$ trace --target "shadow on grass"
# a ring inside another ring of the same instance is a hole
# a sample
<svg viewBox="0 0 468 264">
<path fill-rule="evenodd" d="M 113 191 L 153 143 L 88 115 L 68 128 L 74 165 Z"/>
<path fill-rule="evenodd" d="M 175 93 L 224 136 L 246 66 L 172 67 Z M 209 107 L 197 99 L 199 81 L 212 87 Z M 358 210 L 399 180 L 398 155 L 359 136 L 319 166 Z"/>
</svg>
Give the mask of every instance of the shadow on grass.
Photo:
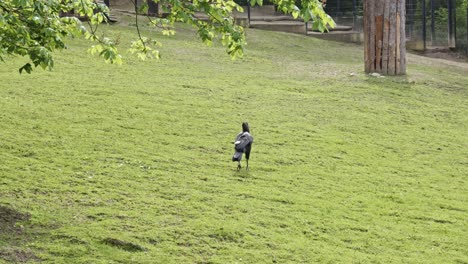
<svg viewBox="0 0 468 264">
<path fill-rule="evenodd" d="M 242 170 L 237 170 L 237 169 L 233 171 L 232 175 L 240 181 L 244 181 L 250 179 L 251 177 L 249 170 L 245 170 L 245 168 L 240 169 Z"/>
<path fill-rule="evenodd" d="M 22 213 L 6 206 L 0 205 L 0 259 L 6 260 L 7 262 L 22 263 L 32 261 L 41 261 L 31 250 L 22 249 L 21 246 L 25 244 L 30 240 L 23 226 L 18 223 L 22 222 L 26 222 L 30 220 L 31 215 L 28 213 Z"/>
</svg>

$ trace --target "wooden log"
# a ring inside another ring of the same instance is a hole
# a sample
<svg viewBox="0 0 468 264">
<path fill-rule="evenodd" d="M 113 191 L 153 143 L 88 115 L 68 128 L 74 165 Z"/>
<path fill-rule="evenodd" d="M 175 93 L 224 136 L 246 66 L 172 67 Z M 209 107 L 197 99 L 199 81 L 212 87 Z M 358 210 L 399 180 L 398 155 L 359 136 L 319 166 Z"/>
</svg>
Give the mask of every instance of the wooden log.
<svg viewBox="0 0 468 264">
<path fill-rule="evenodd" d="M 364 0 L 363 5 L 363 13 L 364 13 L 363 18 L 363 22 L 364 42 L 364 69 L 366 73 L 370 72 L 370 68 L 369 57 L 370 57 L 369 50 L 369 25 L 368 18 L 369 17 L 364 14 L 368 14 L 369 10 L 368 6 L 369 2 L 370 1 Z"/>
<path fill-rule="evenodd" d="M 374 19 L 375 2 L 371 0 L 368 0 L 369 4 L 369 14 L 368 20 L 370 24 L 369 33 L 369 51 L 370 59 L 369 57 L 370 67 L 370 72 L 375 72 L 375 17 Z"/>
<path fill-rule="evenodd" d="M 406 74 L 405 19 L 405 0 L 364 0 L 364 53 L 365 69 L 366 73 L 377 72 L 388 75 L 402 74 Z"/>
<path fill-rule="evenodd" d="M 365 9 L 364 22 L 365 44 L 366 42 L 365 49 L 365 71 L 368 73 L 375 71 L 375 23 L 374 10 L 375 4 L 374 0 L 365 0 L 364 3 Z"/>
<path fill-rule="evenodd" d="M 397 10 L 396 15 L 396 24 L 397 22 L 396 29 L 396 42 L 395 47 L 396 51 L 395 66 L 395 74 L 399 74 L 401 65 L 399 64 L 401 63 L 400 42 L 401 35 L 400 28 L 400 15 Z M 398 5 L 397 3 L 397 8 L 398 10 Z"/>
<path fill-rule="evenodd" d="M 389 32 L 390 28 L 389 11 L 389 3 L 388 1 L 384 1 L 384 20 L 383 39 L 382 60 L 382 73 L 387 73 L 388 71 L 388 62 L 389 56 L 388 52 L 389 46 Z"/>
<path fill-rule="evenodd" d="M 376 52 L 375 50 L 376 55 L 375 59 L 376 61 L 375 65 L 376 65 L 375 71 L 381 73 L 382 71 L 382 57 L 383 35 L 383 18 L 384 8 L 383 10 L 385 0 L 375 0 L 376 5 L 375 8 L 375 17 L 376 29 L 375 38 Z"/>
<path fill-rule="evenodd" d="M 396 0 L 389 0 L 390 3 L 389 8 L 390 29 L 389 32 L 389 42 L 388 69 L 386 74 L 391 75 L 395 75 L 396 52 L 396 28 L 397 24 L 396 19 L 397 21 L 396 12 Z"/>
<path fill-rule="evenodd" d="M 400 23 L 400 69 L 398 73 L 396 74 L 406 74 L 406 33 L 405 29 L 406 19 L 406 7 L 405 0 L 398 0 L 399 5 Z"/>
</svg>

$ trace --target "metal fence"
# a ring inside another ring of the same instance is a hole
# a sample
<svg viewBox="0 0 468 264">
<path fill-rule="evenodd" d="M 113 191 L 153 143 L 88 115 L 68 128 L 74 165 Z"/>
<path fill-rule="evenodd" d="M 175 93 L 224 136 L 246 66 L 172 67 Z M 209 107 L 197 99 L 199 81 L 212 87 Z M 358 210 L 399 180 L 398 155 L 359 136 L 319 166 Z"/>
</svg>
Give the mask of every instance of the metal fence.
<svg viewBox="0 0 468 264">
<path fill-rule="evenodd" d="M 408 38 L 416 39 L 420 39 L 425 49 L 429 48 L 448 48 L 468 52 L 468 46 L 467 7 L 463 5 L 463 1 L 447 0 L 425 0 L 421 1 L 415 0 L 407 0 L 407 18 Z"/>
<path fill-rule="evenodd" d="M 352 26 L 354 31 L 362 32 L 363 28 L 363 0 L 326 0 L 325 11 L 331 16 L 332 16 L 335 21 L 338 25 L 348 26 Z"/>
<path fill-rule="evenodd" d="M 406 0 L 406 32 L 408 48 L 412 49 L 423 50 L 435 48 L 449 48 L 468 53 L 468 28 L 467 24 L 468 18 L 468 7 L 465 1 L 459 0 Z M 363 0 L 327 0 L 325 9 L 335 20 L 340 25 L 353 26 L 353 30 L 362 32 L 363 14 Z"/>
</svg>

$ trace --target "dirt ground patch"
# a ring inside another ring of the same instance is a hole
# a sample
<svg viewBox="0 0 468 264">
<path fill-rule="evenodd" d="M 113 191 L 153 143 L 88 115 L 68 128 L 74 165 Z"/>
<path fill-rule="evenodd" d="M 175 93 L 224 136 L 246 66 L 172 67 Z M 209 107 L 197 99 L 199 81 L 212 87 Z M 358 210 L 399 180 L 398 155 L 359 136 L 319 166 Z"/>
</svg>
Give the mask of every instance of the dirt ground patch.
<svg viewBox="0 0 468 264">
<path fill-rule="evenodd" d="M 18 224 L 18 222 L 27 221 L 30 219 L 31 215 L 28 213 L 21 213 L 14 209 L 4 206 L 0 206 L 0 242 L 6 242 L 7 246 L 2 247 L 0 243 L 0 258 L 8 262 L 21 263 L 32 261 L 37 261 L 41 260 L 30 250 L 24 250 L 15 246 L 21 246 L 27 240 L 27 236 L 25 234 L 23 226 Z"/>
<path fill-rule="evenodd" d="M 24 250 L 15 248 L 12 248 L 8 249 L 0 249 L 0 259 L 3 259 L 9 262 L 18 263 L 24 263 L 32 261 L 40 261 L 40 260 L 33 252 L 29 250 Z"/>
<path fill-rule="evenodd" d="M 468 63 L 468 54 L 466 54 L 462 52 L 453 51 L 449 49 L 443 48 L 428 48 L 427 51 L 422 54 L 424 56 L 432 58 L 442 59 L 457 62 Z"/>
<path fill-rule="evenodd" d="M 433 51 L 421 53 L 413 52 L 408 52 L 407 57 L 408 61 L 414 63 L 420 63 L 428 65 L 443 64 L 449 66 L 453 66 L 468 70 L 468 56 L 462 53 L 455 52 L 448 50 L 436 50 L 438 51 Z"/>
<path fill-rule="evenodd" d="M 22 226 L 17 226 L 16 223 L 22 221 L 26 221 L 30 219 L 30 214 L 26 213 L 22 213 L 8 207 L 2 206 L 0 204 L 0 235 L 7 234 L 5 235 L 21 234 L 23 230 Z"/>
</svg>

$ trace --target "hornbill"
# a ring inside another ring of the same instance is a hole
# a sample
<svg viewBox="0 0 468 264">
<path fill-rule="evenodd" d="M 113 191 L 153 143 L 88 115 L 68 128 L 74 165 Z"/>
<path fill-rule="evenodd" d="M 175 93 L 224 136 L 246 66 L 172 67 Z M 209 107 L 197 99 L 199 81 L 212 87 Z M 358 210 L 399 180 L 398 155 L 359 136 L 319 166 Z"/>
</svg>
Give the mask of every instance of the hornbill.
<svg viewBox="0 0 468 264">
<path fill-rule="evenodd" d="M 241 161 L 243 153 L 245 153 L 247 166 L 246 164 L 246 170 L 248 170 L 248 163 L 250 156 L 251 149 L 253 142 L 253 138 L 250 132 L 249 126 L 247 122 L 243 122 L 242 125 L 242 132 L 241 132 L 236 136 L 234 144 L 235 146 L 235 153 L 232 158 L 232 161 L 238 161 L 238 165 L 237 170 L 241 170 Z"/>
</svg>

